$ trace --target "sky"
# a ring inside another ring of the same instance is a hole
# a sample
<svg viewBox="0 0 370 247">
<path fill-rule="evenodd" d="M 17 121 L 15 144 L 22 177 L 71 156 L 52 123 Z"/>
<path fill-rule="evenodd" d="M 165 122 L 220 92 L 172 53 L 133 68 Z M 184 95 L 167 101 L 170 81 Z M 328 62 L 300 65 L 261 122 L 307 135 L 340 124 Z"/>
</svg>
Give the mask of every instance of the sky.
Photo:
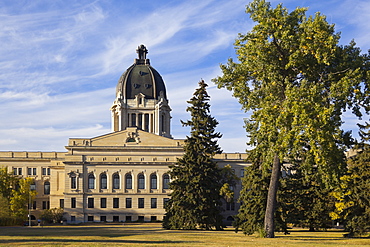
<svg viewBox="0 0 370 247">
<path fill-rule="evenodd" d="M 162 76 L 166 84 L 169 103 L 172 109 L 172 136 L 177 139 L 184 139 L 189 133 L 189 128 L 181 126 L 180 120 L 187 120 L 191 117 L 186 111 L 187 103 L 202 78 L 209 85 L 208 92 L 211 98 L 211 114 L 220 122 L 216 130 L 224 135 L 218 142 L 225 152 L 245 152 L 247 139 L 243 119 L 248 117 L 232 94 L 225 89 L 218 89 L 210 80 L 221 75 L 220 64 L 225 64 L 228 58 L 235 58 L 234 42 L 238 34 L 248 32 L 254 24 L 244 10 L 249 1 L 241 0 L 145 0 L 141 1 L 123 0 L 98 0 L 94 1 L 80 0 L 34 0 L 1 0 L 0 8 L 0 151 L 64 151 L 69 138 L 90 138 L 111 132 L 110 108 L 115 98 L 115 87 L 121 75 L 133 62 L 137 56 L 136 48 L 143 43 L 149 51 L 148 56 L 152 65 Z M 370 47 L 370 0 L 307 0 L 297 1 L 287 0 L 282 3 L 291 11 L 297 6 L 310 8 L 307 13 L 311 15 L 318 11 L 327 16 L 328 23 L 335 23 L 336 31 L 341 33 L 340 44 L 345 45 L 353 39 L 365 54 Z M 344 116 L 344 129 L 353 131 L 356 137 L 358 120 L 347 113 Z M 282 1 L 271 1 L 272 7 Z"/>
</svg>

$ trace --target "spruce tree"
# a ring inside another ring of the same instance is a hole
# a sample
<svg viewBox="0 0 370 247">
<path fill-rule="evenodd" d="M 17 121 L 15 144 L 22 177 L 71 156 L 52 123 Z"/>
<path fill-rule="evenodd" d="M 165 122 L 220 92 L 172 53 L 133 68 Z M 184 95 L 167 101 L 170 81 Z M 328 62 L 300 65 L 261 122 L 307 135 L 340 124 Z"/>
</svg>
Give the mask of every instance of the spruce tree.
<svg viewBox="0 0 370 247">
<path fill-rule="evenodd" d="M 217 139 L 223 135 L 215 131 L 218 121 L 210 115 L 210 105 L 208 102 L 210 98 L 206 90 L 207 85 L 202 79 L 192 98 L 187 102 L 191 105 L 186 109 L 191 115 L 191 120 L 185 121 L 181 121 L 184 126 L 191 126 L 190 137 L 187 136 L 184 147 L 184 154 L 175 165 L 170 166 L 170 175 L 172 180 L 170 184 L 171 194 L 171 198 L 166 206 L 166 213 L 163 224 L 163 227 L 167 229 L 204 229 L 209 230 L 214 228 L 218 230 L 222 229 L 221 202 L 220 190 L 222 186 L 221 177 L 221 172 L 216 163 L 212 159 L 215 154 L 221 153 L 221 150 L 217 143 Z"/>
</svg>

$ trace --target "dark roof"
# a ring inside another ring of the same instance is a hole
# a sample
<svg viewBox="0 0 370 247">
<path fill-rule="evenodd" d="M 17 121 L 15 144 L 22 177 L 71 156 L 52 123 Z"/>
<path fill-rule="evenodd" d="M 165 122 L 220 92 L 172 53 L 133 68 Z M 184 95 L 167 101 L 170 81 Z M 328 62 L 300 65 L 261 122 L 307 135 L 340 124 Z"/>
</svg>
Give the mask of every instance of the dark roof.
<svg viewBox="0 0 370 247">
<path fill-rule="evenodd" d="M 121 93 L 125 99 L 134 99 L 136 95 L 140 93 L 144 94 L 146 99 L 158 99 L 162 92 L 164 98 L 167 99 L 165 85 L 163 80 L 161 76 L 150 64 L 149 59 L 135 59 L 135 63 L 131 66 L 123 73 L 118 82 L 116 90 L 116 94 Z M 147 48 L 142 45 L 141 47 Z M 138 50 L 140 51 L 140 45 Z M 139 51 L 139 56 L 140 57 Z"/>
</svg>

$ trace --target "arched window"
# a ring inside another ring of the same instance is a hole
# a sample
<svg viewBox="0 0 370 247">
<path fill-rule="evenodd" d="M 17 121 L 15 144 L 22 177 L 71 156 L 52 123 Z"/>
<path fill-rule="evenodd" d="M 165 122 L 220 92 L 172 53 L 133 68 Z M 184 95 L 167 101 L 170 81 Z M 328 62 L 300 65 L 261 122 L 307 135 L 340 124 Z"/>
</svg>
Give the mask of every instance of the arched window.
<svg viewBox="0 0 370 247">
<path fill-rule="evenodd" d="M 145 189 L 145 180 L 144 173 L 143 175 L 142 173 L 138 175 L 138 189 Z"/>
<path fill-rule="evenodd" d="M 114 173 L 116 174 L 113 174 L 112 178 L 113 182 L 113 189 L 119 189 L 120 187 L 120 178 L 118 173 Z"/>
<path fill-rule="evenodd" d="M 100 189 L 107 189 L 107 175 L 104 173 L 103 172 L 100 176 Z"/>
<path fill-rule="evenodd" d="M 132 175 L 128 173 L 128 174 L 125 175 L 125 189 L 132 189 Z"/>
<path fill-rule="evenodd" d="M 88 176 L 88 189 L 94 189 L 95 187 L 95 177 L 91 172 Z"/>
<path fill-rule="evenodd" d="M 170 179 L 168 174 L 164 174 L 163 177 L 163 189 L 169 189 L 169 185 Z"/>
<path fill-rule="evenodd" d="M 153 173 L 152 175 L 151 173 L 150 180 L 150 188 L 153 189 L 157 189 L 157 175 Z"/>
<path fill-rule="evenodd" d="M 49 195 L 50 193 L 50 182 L 49 181 L 45 181 L 44 184 L 44 193 L 45 195 Z"/>
</svg>

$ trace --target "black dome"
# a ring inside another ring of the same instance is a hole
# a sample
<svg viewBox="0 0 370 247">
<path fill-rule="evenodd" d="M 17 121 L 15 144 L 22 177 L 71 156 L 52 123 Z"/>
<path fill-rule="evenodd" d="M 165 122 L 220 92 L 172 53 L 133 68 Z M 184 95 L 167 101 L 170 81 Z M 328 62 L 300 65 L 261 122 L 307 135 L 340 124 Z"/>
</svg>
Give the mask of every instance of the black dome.
<svg viewBox="0 0 370 247">
<path fill-rule="evenodd" d="M 150 61 L 146 57 L 147 50 L 144 45 L 140 45 L 137 51 L 139 55 L 139 59 L 135 59 L 135 63 L 131 66 L 123 73 L 118 82 L 116 90 L 116 95 L 121 93 L 125 99 L 135 99 L 135 95 L 137 95 L 141 93 L 145 95 L 145 98 L 150 99 L 158 99 L 161 94 L 166 100 L 166 90 L 164 82 L 160 74 L 150 65 Z"/>
</svg>

